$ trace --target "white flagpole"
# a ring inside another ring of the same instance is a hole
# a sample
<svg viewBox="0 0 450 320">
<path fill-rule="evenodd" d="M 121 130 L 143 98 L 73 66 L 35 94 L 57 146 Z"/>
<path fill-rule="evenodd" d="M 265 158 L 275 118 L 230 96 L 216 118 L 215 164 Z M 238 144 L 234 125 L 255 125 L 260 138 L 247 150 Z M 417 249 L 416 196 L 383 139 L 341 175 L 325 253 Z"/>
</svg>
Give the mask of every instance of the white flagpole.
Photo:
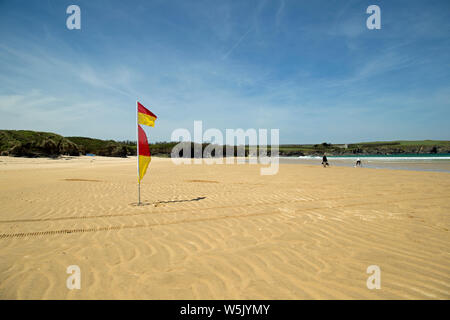
<svg viewBox="0 0 450 320">
<path fill-rule="evenodd" d="M 138 101 L 136 101 L 136 135 L 137 141 L 136 139 L 137 147 L 137 165 L 138 183 L 138 205 L 140 205 L 140 177 L 139 158 L 139 132 L 138 113 Z"/>
</svg>

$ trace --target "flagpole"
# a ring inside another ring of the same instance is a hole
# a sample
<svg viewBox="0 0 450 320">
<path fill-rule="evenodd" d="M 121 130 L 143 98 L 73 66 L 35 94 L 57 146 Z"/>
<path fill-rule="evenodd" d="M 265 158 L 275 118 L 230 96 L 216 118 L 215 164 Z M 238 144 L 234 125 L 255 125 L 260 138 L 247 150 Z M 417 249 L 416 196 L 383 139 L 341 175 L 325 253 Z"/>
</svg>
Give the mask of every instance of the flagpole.
<svg viewBox="0 0 450 320">
<path fill-rule="evenodd" d="M 138 101 L 136 101 L 136 135 L 137 141 L 136 139 L 137 147 L 137 166 L 138 184 L 138 205 L 140 205 L 140 177 L 139 158 L 139 131 L 138 112 Z"/>
</svg>

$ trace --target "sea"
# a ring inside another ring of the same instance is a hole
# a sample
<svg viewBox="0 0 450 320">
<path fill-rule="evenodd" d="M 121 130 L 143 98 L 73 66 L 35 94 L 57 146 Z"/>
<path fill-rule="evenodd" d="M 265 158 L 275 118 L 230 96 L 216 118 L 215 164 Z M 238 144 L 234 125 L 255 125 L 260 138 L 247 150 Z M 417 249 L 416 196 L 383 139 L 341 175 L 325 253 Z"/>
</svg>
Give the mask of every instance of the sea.
<svg viewBox="0 0 450 320">
<path fill-rule="evenodd" d="M 450 173 L 450 153 L 445 154 L 403 154 L 381 155 L 362 155 L 340 156 L 326 156 L 331 167 L 332 166 L 355 167 L 358 158 L 362 161 L 362 168 L 382 169 L 405 170 L 426 171 L 445 172 Z M 298 157 L 279 157 L 280 163 L 295 164 L 300 164 L 321 165 L 322 160 L 322 156 L 302 156 Z"/>
</svg>

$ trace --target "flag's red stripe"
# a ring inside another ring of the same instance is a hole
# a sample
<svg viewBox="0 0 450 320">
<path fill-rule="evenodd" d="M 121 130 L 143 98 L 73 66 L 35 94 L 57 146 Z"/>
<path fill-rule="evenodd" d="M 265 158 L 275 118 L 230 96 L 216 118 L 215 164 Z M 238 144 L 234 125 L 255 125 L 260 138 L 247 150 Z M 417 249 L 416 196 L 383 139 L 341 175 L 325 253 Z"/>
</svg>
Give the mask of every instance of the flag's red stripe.
<svg viewBox="0 0 450 320">
<path fill-rule="evenodd" d="M 148 143 L 147 137 L 144 130 L 142 129 L 140 125 L 138 125 L 138 131 L 139 155 L 146 156 L 151 156 L 150 151 Z"/>
<path fill-rule="evenodd" d="M 156 118 L 158 117 L 152 113 L 152 112 L 147 109 L 141 104 L 138 102 L 137 101 L 138 107 L 138 112 L 141 113 L 149 115 Z"/>
</svg>

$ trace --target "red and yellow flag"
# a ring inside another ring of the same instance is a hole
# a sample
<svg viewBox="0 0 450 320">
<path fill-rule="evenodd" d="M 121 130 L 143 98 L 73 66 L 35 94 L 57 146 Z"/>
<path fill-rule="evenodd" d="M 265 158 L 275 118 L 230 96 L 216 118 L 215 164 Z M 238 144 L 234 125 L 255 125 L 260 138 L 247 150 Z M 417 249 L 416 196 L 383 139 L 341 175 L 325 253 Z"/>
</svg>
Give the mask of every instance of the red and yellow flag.
<svg viewBox="0 0 450 320">
<path fill-rule="evenodd" d="M 154 127 L 154 123 L 157 118 L 157 116 L 147 109 L 141 104 L 138 102 L 137 101 L 138 111 L 138 123 L 140 124 L 149 126 Z"/>
<path fill-rule="evenodd" d="M 140 125 L 140 124 L 154 127 L 154 123 L 157 118 L 157 116 L 147 109 L 141 104 L 137 101 L 137 111 L 138 141 L 138 179 L 139 183 L 143 178 L 146 172 L 148 167 L 151 160 L 151 156 L 149 147 L 147 137 L 145 132 Z"/>
<path fill-rule="evenodd" d="M 148 167 L 151 160 L 151 156 L 147 138 L 145 131 L 142 129 L 140 125 L 138 125 L 138 143 L 139 153 L 138 158 L 139 156 L 139 182 L 143 178 L 146 172 Z"/>
</svg>

